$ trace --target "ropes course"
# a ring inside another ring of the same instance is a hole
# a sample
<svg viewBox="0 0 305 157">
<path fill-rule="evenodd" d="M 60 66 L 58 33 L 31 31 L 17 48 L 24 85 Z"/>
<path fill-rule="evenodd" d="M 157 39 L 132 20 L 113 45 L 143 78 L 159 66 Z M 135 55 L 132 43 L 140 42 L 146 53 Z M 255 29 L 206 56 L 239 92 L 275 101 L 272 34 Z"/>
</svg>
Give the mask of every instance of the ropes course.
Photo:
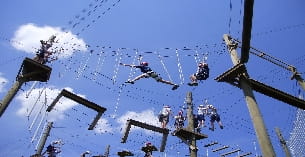
<svg viewBox="0 0 305 157">
<path fill-rule="evenodd" d="M 241 156 L 253 150 L 253 143 L 256 134 L 251 124 L 251 120 L 247 113 L 243 98 L 233 98 L 238 91 L 223 85 L 214 85 L 213 79 L 222 69 L 217 69 L 227 55 L 226 45 L 222 42 L 216 43 L 202 43 L 195 46 L 167 47 L 150 50 L 143 48 L 137 48 L 115 47 L 111 45 L 99 45 L 87 44 L 85 52 L 81 53 L 80 45 L 74 45 L 68 42 L 63 43 L 59 38 L 60 46 L 52 48 L 56 53 L 57 60 L 48 65 L 54 67 L 51 83 L 43 84 L 37 82 L 31 83 L 22 88 L 25 99 L 18 98 L 18 100 L 27 100 L 32 105 L 27 105 L 27 110 L 23 116 L 28 118 L 27 128 L 30 138 L 18 140 L 17 144 L 28 143 L 30 149 L 37 149 L 39 142 L 46 127 L 47 122 L 54 118 L 52 114 L 57 115 L 56 124 L 50 135 L 51 140 L 61 139 L 70 150 L 88 150 L 93 154 L 101 154 L 95 148 L 103 148 L 105 143 L 95 140 L 111 136 L 114 140 L 108 142 L 114 144 L 117 139 L 116 136 L 124 127 L 120 122 L 127 112 L 131 112 L 128 118 L 143 118 L 134 114 L 142 113 L 144 108 L 153 113 L 153 118 L 157 119 L 157 115 L 160 108 L 165 105 L 170 105 L 174 114 L 181 110 L 186 111 L 185 93 L 170 90 L 167 85 L 157 83 L 152 79 L 145 79 L 137 81 L 134 85 L 123 83 L 133 78 L 140 73 L 136 68 L 124 69 L 120 67 L 120 63 L 130 63 L 137 66 L 143 61 L 148 61 L 153 69 L 157 71 L 160 75 L 171 82 L 177 82 L 180 86 L 178 91 L 184 91 L 191 90 L 195 98 L 193 102 L 194 108 L 208 100 L 219 109 L 218 111 L 225 126 L 224 130 L 217 129 L 213 132 L 208 130 L 209 118 L 206 117 L 207 127 L 202 128 L 203 132 L 209 134 L 209 140 L 218 140 L 220 144 L 207 148 L 202 148 L 207 142 L 201 140 L 198 144 L 200 156 L 218 155 L 225 156 L 226 151 L 215 151 L 220 147 L 227 146 L 227 143 L 223 143 L 221 137 L 230 134 L 241 134 L 247 136 L 247 146 L 229 143 L 230 147 L 224 149 Z M 108 14 L 119 4 L 120 0 L 94 0 L 78 14 L 69 20 L 67 28 L 63 28 L 67 35 L 71 30 L 76 31 L 76 36 L 79 37 L 90 30 L 94 24 L 102 21 L 102 17 Z M 267 124 L 273 122 L 281 127 L 283 122 L 289 129 L 283 131 L 285 135 L 289 134 L 292 127 L 293 129 L 289 143 L 290 149 L 295 150 L 294 154 L 302 154 L 298 145 L 302 145 L 302 141 L 297 141 L 302 135 L 302 127 L 301 113 L 290 107 L 280 108 L 275 109 L 275 103 L 263 107 L 263 116 L 268 120 Z M 89 91 L 94 100 L 106 105 L 107 111 L 99 121 L 92 131 L 86 131 L 94 113 L 80 107 L 79 103 L 71 104 L 65 100 L 60 100 L 51 113 L 44 112 L 55 99 L 54 95 L 59 93 L 58 88 L 63 88 L 69 85 L 73 86 L 78 94 L 88 94 L 83 91 Z M 143 155 L 139 149 L 147 140 L 158 145 L 162 139 L 160 135 L 153 132 L 147 132 L 135 130 L 127 141 L 128 145 L 116 145 L 123 149 L 129 149 L 138 156 Z M 211 77 L 205 81 L 201 81 L 199 86 L 190 88 L 186 84 L 189 80 L 188 76 L 195 72 L 199 62 L 209 63 L 211 70 Z M 237 2 L 231 1 L 225 4 L 229 4 L 228 33 L 235 33 L 235 20 L 240 27 L 241 21 L 243 0 L 240 1 L 240 8 L 235 8 Z M 169 135 L 169 144 L 162 155 L 171 152 L 178 156 L 182 155 L 189 150 L 182 141 Z M 283 73 L 282 70 L 274 69 L 267 74 L 259 76 L 259 80 L 264 80 L 269 83 L 276 83 L 282 80 L 289 72 Z M 251 53 L 287 70 L 290 65 L 252 47 Z M 272 33 L 302 28 L 305 24 L 297 24 L 261 33 L 254 34 L 255 37 Z M 17 63 L 23 56 L 1 59 L 0 66 Z M 281 123 L 271 118 L 265 113 L 267 109 L 274 107 L 270 115 L 286 115 Z M 171 114 L 168 126 L 170 131 L 174 130 L 174 118 Z M 268 130 L 269 135 L 273 142 L 278 140 L 273 130 Z M 305 56 L 300 56 L 294 62 L 303 65 Z M 23 43 L 5 38 L 0 35 L 0 39 L 22 45 Z M 239 11 L 240 18 L 233 19 L 234 11 Z M 73 53 L 63 57 L 59 57 L 69 50 Z M 54 87 L 57 82 L 63 87 Z M 68 44 L 72 49 L 64 49 Z M 292 118 L 296 113 L 297 121 Z M 294 87 L 289 91 L 297 91 Z M 78 130 L 85 130 L 81 134 Z M 251 153 L 258 156 L 258 152 Z M 230 97 L 230 100 L 221 98 Z M 258 102 L 262 98 L 258 96 Z M 254 144 L 255 152 L 257 146 Z M 274 145 L 278 149 L 279 145 Z M 247 148 L 251 148 L 248 152 Z"/>
</svg>

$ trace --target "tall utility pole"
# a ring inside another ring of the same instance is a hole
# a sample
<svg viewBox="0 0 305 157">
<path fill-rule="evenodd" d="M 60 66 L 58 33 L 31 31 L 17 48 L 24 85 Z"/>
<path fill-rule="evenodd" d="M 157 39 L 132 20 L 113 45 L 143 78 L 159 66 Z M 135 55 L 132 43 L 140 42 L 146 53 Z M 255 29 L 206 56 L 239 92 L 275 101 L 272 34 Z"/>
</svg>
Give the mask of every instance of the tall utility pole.
<svg viewBox="0 0 305 157">
<path fill-rule="evenodd" d="M 53 124 L 53 122 L 48 122 L 47 126 L 40 141 L 39 142 L 38 149 L 37 147 L 36 154 L 41 155 L 43 149 L 45 145 L 47 138 L 48 137 Z"/>
<path fill-rule="evenodd" d="M 20 79 L 16 80 L 16 81 L 12 87 L 8 92 L 7 94 L 0 103 L 0 118 L 2 115 L 5 111 L 9 104 L 16 94 L 25 81 L 23 79 Z"/>
<path fill-rule="evenodd" d="M 194 129 L 194 121 L 193 110 L 192 97 L 192 93 L 190 92 L 188 92 L 186 98 L 187 107 L 187 111 L 188 127 L 187 125 L 188 130 L 193 131 Z M 197 149 L 191 149 L 190 150 L 190 157 L 197 157 Z M 196 137 L 194 136 L 192 136 L 191 141 L 190 140 L 191 145 L 195 147 L 196 148 Z"/>
<path fill-rule="evenodd" d="M 241 89 L 242 89 L 246 99 L 247 105 L 255 130 L 263 155 L 263 156 L 268 157 L 275 157 L 275 153 L 268 135 L 266 129 L 265 125 L 263 120 L 259 109 L 254 96 L 252 89 L 250 85 L 247 81 L 248 74 L 245 72 L 242 77 L 240 75 L 239 85 Z M 223 38 L 227 46 L 231 56 L 232 61 L 234 65 L 236 65 L 241 62 L 240 61 L 238 57 L 236 49 L 237 47 L 237 43 L 233 43 L 231 39 L 228 34 L 224 34 Z"/>
<path fill-rule="evenodd" d="M 275 130 L 278 137 L 280 141 L 282 147 L 283 147 L 286 157 L 291 157 L 291 155 L 286 143 L 286 141 L 285 141 L 279 128 L 277 127 L 276 126 Z"/>
</svg>

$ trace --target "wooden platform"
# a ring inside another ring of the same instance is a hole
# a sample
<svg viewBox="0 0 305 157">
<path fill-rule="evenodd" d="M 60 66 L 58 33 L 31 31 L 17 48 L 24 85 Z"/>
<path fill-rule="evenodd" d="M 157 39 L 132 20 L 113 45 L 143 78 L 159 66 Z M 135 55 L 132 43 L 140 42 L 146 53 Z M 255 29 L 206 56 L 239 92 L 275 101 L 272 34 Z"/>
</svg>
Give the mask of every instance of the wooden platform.
<svg viewBox="0 0 305 157">
<path fill-rule="evenodd" d="M 209 137 L 206 135 L 202 134 L 192 131 L 190 131 L 184 128 L 179 128 L 181 129 L 176 130 L 174 135 L 180 137 L 182 137 L 183 139 L 190 140 L 194 135 L 196 140 L 200 140 Z"/>
<path fill-rule="evenodd" d="M 125 131 L 121 140 L 121 143 L 126 143 L 127 138 L 132 125 L 137 126 L 144 129 L 150 130 L 156 132 L 162 133 L 163 135 L 160 148 L 160 152 L 163 152 L 165 149 L 167 139 L 169 132 L 169 130 L 165 128 L 162 128 L 151 125 L 141 122 L 135 120 L 129 119 L 128 121 L 127 119 L 126 127 Z"/>
<path fill-rule="evenodd" d="M 47 109 L 48 113 L 49 112 L 53 109 L 55 105 L 59 100 L 62 96 L 63 96 L 83 105 L 89 108 L 94 110 L 98 113 L 91 124 L 90 125 L 88 129 L 89 130 L 93 130 L 93 129 L 102 115 L 106 110 L 106 108 L 102 107 L 97 104 L 87 100 L 79 96 L 64 89 L 63 89 L 60 94 L 56 97 Z"/>
<path fill-rule="evenodd" d="M 31 81 L 35 81 L 46 82 L 49 80 L 52 69 L 52 68 L 49 67 L 45 65 L 39 63 L 29 58 L 25 58 L 21 66 L 16 79 L 24 79 L 22 80 L 26 82 Z"/>
<path fill-rule="evenodd" d="M 237 64 L 237 65 L 227 71 L 216 78 L 215 79 L 216 81 L 221 82 L 226 82 L 230 84 L 239 88 L 240 88 L 239 82 L 240 78 L 240 77 L 244 77 L 249 83 L 253 90 L 283 102 L 291 105 L 298 108 L 305 109 L 305 101 L 289 94 L 272 87 L 250 78 L 249 77 L 247 73 L 246 68 L 244 64 Z"/>
</svg>

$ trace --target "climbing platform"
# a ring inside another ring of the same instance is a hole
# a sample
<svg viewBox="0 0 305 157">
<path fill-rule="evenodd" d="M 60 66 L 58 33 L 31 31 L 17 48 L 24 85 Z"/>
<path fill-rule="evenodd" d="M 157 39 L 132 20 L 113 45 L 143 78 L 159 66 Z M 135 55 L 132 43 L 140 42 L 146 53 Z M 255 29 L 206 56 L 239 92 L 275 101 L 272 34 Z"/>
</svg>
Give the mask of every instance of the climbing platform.
<svg viewBox="0 0 305 157">
<path fill-rule="evenodd" d="M 188 131 L 190 130 L 183 128 L 179 128 L 181 129 L 177 129 L 174 134 L 176 136 L 184 138 L 182 139 L 190 140 L 194 135 L 195 137 L 196 140 L 200 140 L 209 137 L 206 135 L 202 134 L 192 131 Z"/>
<path fill-rule="evenodd" d="M 35 81 L 46 82 L 49 80 L 52 69 L 52 68 L 49 67 L 45 65 L 39 63 L 29 58 L 25 58 L 20 68 L 16 79 L 19 80 L 21 79 L 26 82 L 31 81 Z"/>
<path fill-rule="evenodd" d="M 117 152 L 117 155 L 121 157 L 130 156 L 134 156 L 134 154 L 129 151 L 120 151 L 122 152 Z"/>
<path fill-rule="evenodd" d="M 264 84 L 260 82 L 253 79 L 249 78 L 246 68 L 244 64 L 237 64 L 232 68 L 227 71 L 216 78 L 214 79 L 218 82 L 226 82 L 230 84 L 239 88 L 241 88 L 239 84 L 240 77 L 244 76 L 247 80 L 252 88 L 254 90 L 268 96 L 281 101 L 288 104 L 301 109 L 305 109 L 305 101 L 289 94 L 272 87 Z"/>
<path fill-rule="evenodd" d="M 168 135 L 169 134 L 169 130 L 165 128 L 162 128 L 151 125 L 141 122 L 135 120 L 129 119 L 128 121 L 127 119 L 126 127 L 125 131 L 121 140 L 121 143 L 126 143 L 127 138 L 132 125 L 145 129 L 150 130 L 156 132 L 162 133 L 163 135 L 160 148 L 160 152 L 164 152 Z"/>
<path fill-rule="evenodd" d="M 102 115 L 106 110 L 106 108 L 100 106 L 79 96 L 64 89 L 60 92 L 60 93 L 54 100 L 47 109 L 48 113 L 49 112 L 53 109 L 55 105 L 59 100 L 62 96 L 63 96 L 83 105 L 89 108 L 94 110 L 98 113 L 91 124 L 90 125 L 88 129 L 89 130 L 93 130 L 93 129 Z"/>
</svg>

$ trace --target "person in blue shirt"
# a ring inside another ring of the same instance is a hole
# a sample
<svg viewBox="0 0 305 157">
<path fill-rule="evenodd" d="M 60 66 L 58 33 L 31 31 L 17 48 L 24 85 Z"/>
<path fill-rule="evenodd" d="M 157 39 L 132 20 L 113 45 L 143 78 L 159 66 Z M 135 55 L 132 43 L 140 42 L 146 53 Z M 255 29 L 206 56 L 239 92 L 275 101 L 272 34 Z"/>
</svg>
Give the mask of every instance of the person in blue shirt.
<svg viewBox="0 0 305 157">
<path fill-rule="evenodd" d="M 120 64 L 120 65 L 127 66 L 134 68 L 139 68 L 141 70 L 142 74 L 131 80 L 126 81 L 125 83 L 129 83 L 134 84 L 134 82 L 142 78 L 148 78 L 150 77 L 154 79 L 158 82 L 160 82 L 174 86 L 172 87 L 172 91 L 173 90 L 177 89 L 179 86 L 180 85 L 165 80 L 161 78 L 163 77 L 160 77 L 158 73 L 154 72 L 148 65 L 148 62 L 141 62 L 140 65 L 125 64 L 121 63 Z"/>
<path fill-rule="evenodd" d="M 198 65 L 198 67 L 197 72 L 190 76 L 190 78 L 191 82 L 187 84 L 190 86 L 197 86 L 198 84 L 198 82 L 196 81 L 201 80 L 206 80 L 209 76 L 209 68 L 207 63 L 200 62 Z"/>
</svg>

